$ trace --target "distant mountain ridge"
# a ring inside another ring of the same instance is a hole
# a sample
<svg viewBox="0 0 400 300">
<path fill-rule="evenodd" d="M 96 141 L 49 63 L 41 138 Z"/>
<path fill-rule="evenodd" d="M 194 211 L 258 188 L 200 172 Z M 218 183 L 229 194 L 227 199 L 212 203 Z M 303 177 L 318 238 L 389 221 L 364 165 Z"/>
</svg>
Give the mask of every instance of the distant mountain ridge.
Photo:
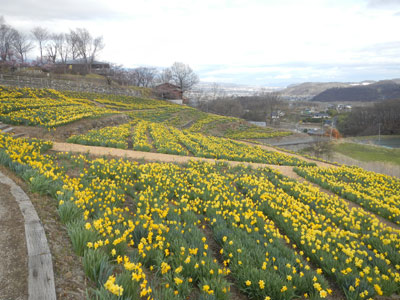
<svg viewBox="0 0 400 300">
<path fill-rule="evenodd" d="M 285 89 L 281 91 L 282 95 L 289 98 L 295 97 L 307 99 L 307 98 L 311 99 L 313 97 L 326 90 L 331 88 L 344 87 L 350 86 L 350 83 L 334 82 L 307 82 L 299 84 L 294 84 L 290 85 Z"/>
<path fill-rule="evenodd" d="M 281 93 L 284 98 L 295 99 L 309 100 L 321 93 L 329 89 L 334 88 L 342 88 L 361 85 L 368 85 L 376 82 L 374 81 L 363 81 L 361 82 L 308 82 L 297 84 L 293 84 L 282 90 Z"/>
<path fill-rule="evenodd" d="M 400 80 L 396 79 L 392 80 L 386 80 L 380 81 L 366 85 L 355 85 L 344 87 L 338 87 L 330 88 L 326 90 L 321 92 L 313 97 L 310 101 L 329 102 L 347 102 L 351 101 L 368 102 L 381 101 L 389 99 L 400 99 Z"/>
</svg>

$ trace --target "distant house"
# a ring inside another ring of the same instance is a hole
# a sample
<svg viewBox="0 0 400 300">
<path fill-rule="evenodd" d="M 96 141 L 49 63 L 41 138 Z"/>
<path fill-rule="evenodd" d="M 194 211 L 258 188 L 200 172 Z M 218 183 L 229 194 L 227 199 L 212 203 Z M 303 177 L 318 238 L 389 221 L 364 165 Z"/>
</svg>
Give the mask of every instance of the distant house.
<svg viewBox="0 0 400 300">
<path fill-rule="evenodd" d="M 323 113 L 315 113 L 312 118 L 315 119 L 325 119 L 330 117 L 329 114 Z"/>
<path fill-rule="evenodd" d="M 66 67 L 69 72 L 74 73 L 85 74 L 89 72 L 97 73 L 101 74 L 106 73 L 110 70 L 110 64 L 106 62 L 95 61 L 91 62 L 93 63 L 87 64 L 84 59 L 77 59 L 75 60 L 66 61 L 66 64 L 65 62 Z"/>
<path fill-rule="evenodd" d="M 163 83 L 153 88 L 153 92 L 154 94 L 157 98 L 167 100 L 174 103 L 178 103 L 180 99 L 180 103 L 178 104 L 186 103 L 185 99 L 183 98 L 183 94 L 181 90 L 178 86 L 168 83 Z"/>
</svg>

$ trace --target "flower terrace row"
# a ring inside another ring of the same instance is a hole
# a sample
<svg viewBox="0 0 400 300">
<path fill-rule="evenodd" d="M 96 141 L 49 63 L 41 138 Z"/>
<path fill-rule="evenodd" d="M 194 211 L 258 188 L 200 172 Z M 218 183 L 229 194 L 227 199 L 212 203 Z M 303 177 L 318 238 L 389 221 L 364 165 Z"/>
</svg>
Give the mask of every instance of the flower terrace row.
<svg viewBox="0 0 400 300">
<path fill-rule="evenodd" d="M 397 224 L 400 224 L 400 180 L 394 177 L 367 171 L 356 167 L 342 166 L 338 168 L 320 168 L 312 167 L 296 169 L 296 172 L 307 179 L 318 184 L 327 189 L 349 200 L 357 203 L 366 209 L 371 211 Z"/>
<path fill-rule="evenodd" d="M 221 175 L 214 165 L 193 164 L 186 170 L 171 164 L 155 164 L 139 165 L 124 161 L 108 161 L 101 159 L 90 162 L 80 157 L 89 165 L 78 178 L 63 177 L 62 184 L 56 193 L 61 219 L 66 222 L 75 248 L 83 257 L 84 265 L 91 262 L 95 265 L 86 268 L 88 276 L 101 281 L 100 292 L 106 292 L 116 296 L 131 295 L 161 299 L 185 299 L 194 292 L 221 299 L 230 299 L 230 284 L 226 276 L 232 272 L 241 292 L 257 299 L 286 299 L 306 295 L 324 298 L 329 291 L 327 283 L 321 276 L 311 269 L 300 255 L 285 246 L 286 238 L 280 235 L 273 223 L 260 212 L 254 211 L 254 205 L 231 187 L 228 180 L 233 175 Z M 19 149 L 9 139 L 4 146 L 14 148 L 9 152 L 15 154 L 14 158 L 33 167 L 40 173 L 44 173 L 42 167 L 36 168 L 36 162 L 45 159 L 40 156 L 35 159 L 24 157 L 17 157 Z M 107 276 L 103 280 L 91 272 L 99 262 L 100 257 Z M 210 249 L 215 237 L 220 244 L 219 253 L 224 261 L 217 261 L 215 250 Z M 225 183 L 220 189 L 213 189 L 216 182 Z M 211 228 L 212 236 L 207 235 L 205 228 Z M 207 174 L 204 181 L 199 181 L 203 174 Z M 79 233 L 77 226 L 81 226 L 84 233 Z M 232 201 L 227 197 L 236 192 Z"/>
<path fill-rule="evenodd" d="M 109 127 L 99 130 L 93 130 L 85 135 L 72 136 L 67 140 L 71 142 L 89 145 L 99 145 L 112 147 L 127 148 L 130 140 L 132 143 L 132 149 L 143 151 L 150 151 L 154 150 L 161 153 L 174 154 L 187 156 L 190 155 L 209 158 L 249 162 L 285 165 L 311 165 L 305 161 L 280 153 L 267 151 L 257 146 L 251 146 L 228 139 L 204 135 L 187 131 L 182 131 L 172 127 L 168 127 L 162 124 L 136 120 L 132 124 L 132 135 L 125 133 L 129 125 L 124 125 L 116 127 Z"/>
<path fill-rule="evenodd" d="M 0 91 L 0 120 L 6 123 L 26 125 L 35 125 L 44 126 L 50 128 L 64 125 L 83 118 L 92 117 L 96 117 L 117 112 L 111 110 L 95 106 L 91 103 L 83 100 L 69 98 L 58 92 L 53 90 L 17 89 L 17 91 L 2 88 Z"/>
<path fill-rule="evenodd" d="M 365 299 L 379 295 L 397 294 L 399 290 L 398 260 L 399 232 L 381 224 L 377 219 L 360 208 L 351 210 L 339 198 L 329 196 L 310 186 L 294 182 L 268 169 L 251 170 L 242 167 L 230 168 L 226 166 L 191 162 L 186 168 L 170 164 L 151 164 L 139 165 L 131 162 L 99 159 L 90 161 L 83 157 L 74 158 L 76 165 L 84 165 L 76 178 L 68 177 L 47 157 L 34 150 L 44 144 L 3 137 L 0 143 L 13 163 L 28 165 L 47 178 L 62 183 L 50 185 L 53 189 L 58 186 L 57 196 L 61 218 L 68 226 L 73 245 L 83 257 L 88 276 L 99 283 L 99 292 L 127 298 L 140 296 L 158 299 L 183 299 L 189 297 L 211 296 L 217 299 L 229 299 L 232 291 L 227 275 L 231 274 L 239 291 L 253 299 L 289 299 L 299 297 L 325 298 L 331 291 L 323 276 L 333 279 L 349 299 Z M 311 260 L 318 269 L 313 272 L 306 260 Z M 102 278 L 89 270 L 103 269 Z M 7 162 L 3 153 L 0 157 L 2 163 Z M 23 178 L 35 178 L 29 174 Z"/>
</svg>

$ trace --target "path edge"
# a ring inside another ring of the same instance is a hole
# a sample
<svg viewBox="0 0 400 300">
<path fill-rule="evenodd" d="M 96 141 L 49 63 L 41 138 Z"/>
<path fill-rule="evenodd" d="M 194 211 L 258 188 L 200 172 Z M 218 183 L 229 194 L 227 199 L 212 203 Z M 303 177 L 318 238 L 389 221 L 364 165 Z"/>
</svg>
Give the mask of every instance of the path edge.
<svg viewBox="0 0 400 300">
<path fill-rule="evenodd" d="M 25 235 L 27 247 L 28 259 L 28 300 L 55 300 L 56 298 L 55 283 L 51 253 L 48 244 L 44 229 L 41 223 L 37 213 L 30 199 L 22 189 L 10 178 L 0 171 L 0 182 L 9 186 L 11 194 L 12 194 L 18 204 L 24 219 Z"/>
</svg>

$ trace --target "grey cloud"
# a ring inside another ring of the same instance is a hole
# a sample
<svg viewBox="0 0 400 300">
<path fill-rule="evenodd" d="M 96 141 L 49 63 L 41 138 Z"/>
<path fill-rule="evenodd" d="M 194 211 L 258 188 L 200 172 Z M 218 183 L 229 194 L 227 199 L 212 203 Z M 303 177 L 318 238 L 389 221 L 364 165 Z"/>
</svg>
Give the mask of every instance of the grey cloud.
<svg viewBox="0 0 400 300">
<path fill-rule="evenodd" d="M 360 50 L 360 54 L 366 53 L 371 55 L 375 57 L 383 57 L 386 59 L 397 59 L 400 55 L 400 41 L 396 41 L 394 42 L 390 42 L 375 44 L 371 45 Z"/>
<path fill-rule="evenodd" d="M 115 18 L 122 15 L 117 10 L 112 8 L 112 6 L 107 6 L 95 0 L 17 0 L 0 0 L 1 9 L 0 14 L 6 16 L 4 17 L 10 16 L 29 19 L 32 20 L 43 20 L 47 21 L 54 20 L 80 20 L 105 19 Z"/>
<path fill-rule="evenodd" d="M 399 78 L 400 63 L 391 62 L 387 63 L 382 62 L 378 63 L 365 63 L 361 62 L 347 63 L 326 63 L 322 64 L 302 62 L 287 62 L 287 63 L 263 66 L 267 69 L 269 67 L 275 71 L 265 71 L 240 73 L 230 74 L 229 71 L 233 66 L 211 66 L 197 71 L 201 79 L 212 77 L 214 72 L 218 72 L 218 78 L 230 77 L 232 83 L 245 84 L 253 84 L 267 86 L 279 86 L 283 87 L 293 83 L 297 83 L 310 81 L 315 82 L 335 81 L 344 82 L 357 82 L 365 80 L 379 80 L 395 78 Z M 283 74 L 290 74 L 291 78 L 278 78 Z"/>
<path fill-rule="evenodd" d="M 367 3 L 367 7 L 375 9 L 390 9 L 400 7 L 400 0 L 368 0 Z"/>
</svg>

